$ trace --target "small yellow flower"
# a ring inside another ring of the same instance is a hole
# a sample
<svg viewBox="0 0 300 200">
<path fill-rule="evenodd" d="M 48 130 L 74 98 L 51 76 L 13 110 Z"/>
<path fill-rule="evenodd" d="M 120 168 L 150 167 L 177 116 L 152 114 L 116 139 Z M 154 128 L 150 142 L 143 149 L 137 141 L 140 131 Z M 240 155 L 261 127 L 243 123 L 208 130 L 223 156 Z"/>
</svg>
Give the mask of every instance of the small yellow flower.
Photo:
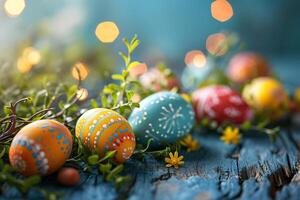
<svg viewBox="0 0 300 200">
<path fill-rule="evenodd" d="M 193 139 L 191 135 L 190 134 L 188 135 L 180 141 L 180 143 L 181 145 L 186 147 L 187 148 L 187 152 L 195 151 L 199 149 L 200 146 L 197 140 Z"/>
<path fill-rule="evenodd" d="M 239 133 L 239 129 L 237 128 L 227 127 L 224 131 L 222 136 L 219 138 L 227 144 L 231 144 L 230 143 L 234 144 L 238 144 L 241 138 L 241 134 Z"/>
<path fill-rule="evenodd" d="M 192 101 L 191 96 L 186 93 L 182 93 L 181 95 L 183 99 L 184 98 L 188 103 L 192 103 Z"/>
<path fill-rule="evenodd" d="M 296 89 L 295 92 L 294 97 L 296 102 L 300 105 L 300 87 Z"/>
<path fill-rule="evenodd" d="M 181 156 L 178 157 L 178 153 L 176 150 L 174 153 L 174 156 L 172 152 L 169 153 L 169 157 L 166 157 L 165 160 L 166 164 L 167 162 L 166 167 L 173 167 L 177 169 L 179 166 L 184 164 L 183 158 L 185 157 Z"/>
</svg>

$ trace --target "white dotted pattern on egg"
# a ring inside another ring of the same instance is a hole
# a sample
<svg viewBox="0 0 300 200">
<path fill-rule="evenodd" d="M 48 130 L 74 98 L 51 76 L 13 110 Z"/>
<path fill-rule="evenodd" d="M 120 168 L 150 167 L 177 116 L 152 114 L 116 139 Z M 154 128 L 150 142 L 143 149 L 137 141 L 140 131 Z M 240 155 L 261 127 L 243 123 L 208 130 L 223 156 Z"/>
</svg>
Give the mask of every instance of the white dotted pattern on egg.
<svg viewBox="0 0 300 200">
<path fill-rule="evenodd" d="M 194 124 L 195 119 L 195 115 L 192 106 L 187 102 L 179 95 L 175 93 L 169 92 L 160 92 L 149 96 L 140 102 L 140 108 L 136 108 L 132 113 L 128 120 L 132 127 L 134 132 L 137 137 L 137 141 L 145 145 L 149 139 L 152 138 L 154 139 L 154 145 L 157 146 L 163 143 L 167 143 L 174 142 L 186 134 L 190 132 Z"/>
</svg>

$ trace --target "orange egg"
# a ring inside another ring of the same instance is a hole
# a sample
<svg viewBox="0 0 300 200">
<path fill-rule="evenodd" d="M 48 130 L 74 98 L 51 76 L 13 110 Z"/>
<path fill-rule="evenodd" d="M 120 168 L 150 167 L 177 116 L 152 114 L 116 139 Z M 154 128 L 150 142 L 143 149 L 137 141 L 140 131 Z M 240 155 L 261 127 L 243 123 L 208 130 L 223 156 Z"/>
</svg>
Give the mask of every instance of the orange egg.
<svg viewBox="0 0 300 200">
<path fill-rule="evenodd" d="M 72 142 L 73 144 L 72 136 L 70 132 L 67 127 L 60 123 L 54 120 L 40 120 L 29 124 L 22 128 L 14 138 L 11 145 L 9 152 L 9 157 L 11 165 L 20 173 L 26 176 L 35 175 L 37 174 L 42 175 L 48 175 L 54 172 L 60 168 L 65 162 L 69 158 L 72 148 Z"/>
<path fill-rule="evenodd" d="M 116 112 L 108 109 L 102 108 L 96 108 L 88 111 L 81 116 L 78 121 L 76 125 L 76 135 L 78 139 L 82 141 L 83 145 L 92 151 L 96 152 L 102 157 L 109 151 L 116 150 L 115 160 L 120 163 L 124 162 L 132 156 L 136 144 L 135 140 L 135 136 L 130 125 L 126 119 Z"/>
</svg>

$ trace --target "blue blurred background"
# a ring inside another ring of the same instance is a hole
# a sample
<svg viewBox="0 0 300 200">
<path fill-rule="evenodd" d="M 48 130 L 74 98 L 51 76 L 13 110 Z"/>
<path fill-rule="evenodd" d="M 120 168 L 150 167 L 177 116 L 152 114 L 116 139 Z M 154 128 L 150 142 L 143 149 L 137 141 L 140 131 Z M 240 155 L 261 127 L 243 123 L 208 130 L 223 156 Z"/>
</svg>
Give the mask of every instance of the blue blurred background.
<svg viewBox="0 0 300 200">
<path fill-rule="evenodd" d="M 92 0 L 42 0 L 36 1 L 28 0 L 24 11 L 18 18 L 8 18 L 2 8 L 0 14 L 0 50 L 2 51 L 16 43 L 38 28 L 45 29 L 50 32 L 54 42 L 66 45 L 80 40 L 91 46 L 102 45 L 109 49 L 112 53 L 116 53 L 121 47 L 121 37 L 130 37 L 137 32 L 142 43 L 137 55 L 146 60 L 164 59 L 168 62 L 180 66 L 184 65 L 184 56 L 187 51 L 195 49 L 205 49 L 205 42 L 208 35 L 222 31 L 233 31 L 238 33 L 242 41 L 247 44 L 247 49 L 256 51 L 261 53 L 275 63 L 290 61 L 296 70 L 299 68 L 300 42 L 298 38 L 300 34 L 300 1 L 294 0 L 261 0 L 257 1 L 247 0 L 230 0 L 234 13 L 233 18 L 227 22 L 221 23 L 212 18 L 210 11 L 211 0 L 153 0 L 149 1 L 143 0 L 110 0 L 106 1 Z M 103 44 L 98 41 L 94 32 L 98 23 L 105 20 L 114 21 L 119 26 L 120 35 L 117 41 L 112 44 Z M 1 4 L 4 5 L 4 0 L 0 0 Z"/>
</svg>

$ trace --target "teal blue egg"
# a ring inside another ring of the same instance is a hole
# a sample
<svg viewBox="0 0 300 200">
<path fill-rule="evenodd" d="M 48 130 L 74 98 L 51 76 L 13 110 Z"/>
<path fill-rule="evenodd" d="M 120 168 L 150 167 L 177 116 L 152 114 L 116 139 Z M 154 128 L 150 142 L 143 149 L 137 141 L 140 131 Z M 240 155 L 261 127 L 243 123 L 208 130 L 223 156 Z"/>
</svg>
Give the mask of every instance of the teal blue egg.
<svg viewBox="0 0 300 200">
<path fill-rule="evenodd" d="M 145 145 L 150 138 L 153 138 L 152 146 L 157 147 L 167 143 L 172 143 L 178 140 L 190 132 L 194 124 L 195 120 L 195 115 L 192 106 L 178 94 L 171 92 L 167 92 L 165 91 L 156 93 L 147 97 L 140 102 L 140 107 L 134 109 L 129 118 L 129 122 L 135 134 L 137 139 L 137 143 L 143 144 Z"/>
</svg>

